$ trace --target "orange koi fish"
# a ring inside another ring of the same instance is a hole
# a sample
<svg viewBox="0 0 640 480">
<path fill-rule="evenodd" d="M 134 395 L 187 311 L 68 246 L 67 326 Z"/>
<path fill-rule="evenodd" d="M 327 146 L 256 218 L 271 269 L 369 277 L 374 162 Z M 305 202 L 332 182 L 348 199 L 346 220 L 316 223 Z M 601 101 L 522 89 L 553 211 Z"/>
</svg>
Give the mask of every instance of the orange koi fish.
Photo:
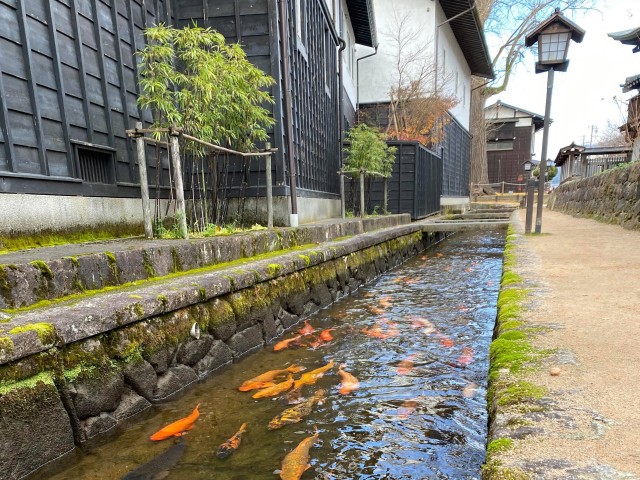
<svg viewBox="0 0 640 480">
<path fill-rule="evenodd" d="M 248 380 L 242 383 L 238 391 L 247 391 L 255 389 L 264 388 L 274 385 L 273 380 L 279 376 L 291 373 L 297 373 L 306 369 L 305 368 L 294 364 L 285 369 L 271 370 L 266 372 Z"/>
<path fill-rule="evenodd" d="M 465 366 L 470 364 L 473 360 L 473 349 L 470 347 L 464 347 L 461 354 L 458 358 L 457 362 L 461 365 Z"/>
<path fill-rule="evenodd" d="M 299 329 L 299 333 L 304 336 L 304 335 L 308 335 L 312 334 L 315 330 L 310 324 L 308 320 L 305 320 L 304 323 L 304 327 L 303 327 Z"/>
<path fill-rule="evenodd" d="M 403 419 L 406 418 L 414 412 L 418 406 L 418 402 L 415 400 L 406 400 L 401 406 L 398 410 L 398 417 Z"/>
<path fill-rule="evenodd" d="M 442 257 L 443 255 L 444 254 L 439 252 L 437 253 L 436 254 L 437 257 Z"/>
<path fill-rule="evenodd" d="M 413 369 L 414 365 L 414 359 L 418 356 L 415 353 L 410 355 L 405 359 L 399 362 L 396 368 L 397 375 L 405 375 L 409 373 Z"/>
<path fill-rule="evenodd" d="M 389 308 L 393 305 L 392 304 L 389 297 L 384 297 L 380 299 L 379 304 L 381 308 Z"/>
<path fill-rule="evenodd" d="M 421 259 L 421 260 L 425 261 L 423 260 L 427 260 L 428 257 L 426 256 L 422 256 Z"/>
<path fill-rule="evenodd" d="M 346 395 L 359 388 L 360 384 L 358 380 L 355 376 L 348 372 L 342 369 L 347 366 L 343 364 L 339 366 L 338 372 L 341 377 L 342 381 L 339 387 L 338 392 L 343 395 Z"/>
<path fill-rule="evenodd" d="M 474 383 L 468 383 L 464 388 L 462 393 L 465 398 L 469 398 L 474 396 L 478 388 L 478 385 Z"/>
<path fill-rule="evenodd" d="M 412 320 L 411 327 L 417 329 L 421 329 L 425 335 L 429 335 L 435 332 L 435 325 L 430 321 L 424 318 L 418 317 L 413 317 Z"/>
<path fill-rule="evenodd" d="M 309 372 L 303 374 L 299 379 L 294 382 L 294 388 L 298 388 L 304 385 L 309 385 L 314 384 L 320 378 L 328 371 L 333 368 L 335 364 L 332 359 L 329 363 L 324 366 Z"/>
<path fill-rule="evenodd" d="M 283 340 L 279 342 L 274 345 L 274 351 L 279 351 L 287 348 L 293 344 L 295 344 L 300 340 L 301 336 L 302 335 L 297 336 L 289 339 Z"/>
<path fill-rule="evenodd" d="M 260 398 L 277 396 L 278 395 L 289 390 L 294 384 L 293 376 L 289 373 L 288 379 L 282 382 L 261 390 L 256 393 L 251 397 L 255 399 Z"/>
<path fill-rule="evenodd" d="M 316 349 L 317 348 L 323 344 L 322 340 L 318 337 L 314 336 L 310 336 L 310 338 L 307 344 L 308 347 L 312 349 Z"/>
<path fill-rule="evenodd" d="M 243 423 L 238 431 L 230 438 L 227 441 L 220 445 L 217 453 L 217 457 L 221 459 L 226 459 L 237 450 L 241 442 L 242 434 L 246 432 L 247 423 Z"/>
<path fill-rule="evenodd" d="M 287 454 L 283 460 L 280 475 L 281 480 L 299 480 L 305 471 L 310 468 L 309 460 L 310 458 L 309 451 L 319 437 L 319 435 L 316 428 L 315 434 L 302 440 L 294 450 Z"/>
<path fill-rule="evenodd" d="M 450 348 L 454 346 L 454 341 L 449 338 L 445 336 L 441 336 L 440 339 L 440 343 L 443 347 L 448 348 Z"/>
<path fill-rule="evenodd" d="M 334 338 L 331 334 L 330 332 L 336 328 L 330 328 L 322 331 L 320 335 L 321 340 L 323 340 L 325 342 L 329 342 L 333 340 Z"/>
<path fill-rule="evenodd" d="M 305 402 L 285 410 L 280 414 L 273 418 L 268 425 L 268 430 L 273 430 L 281 428 L 286 425 L 300 422 L 303 418 L 311 413 L 313 406 L 317 403 L 321 403 L 325 396 L 325 391 L 323 390 L 316 391 L 314 396 L 305 401 Z"/>
<path fill-rule="evenodd" d="M 178 437 L 184 435 L 193 428 L 194 424 L 201 414 L 199 412 L 200 402 L 195 408 L 191 414 L 166 426 L 149 437 L 151 441 L 156 441 L 164 440 L 174 436 Z"/>
</svg>

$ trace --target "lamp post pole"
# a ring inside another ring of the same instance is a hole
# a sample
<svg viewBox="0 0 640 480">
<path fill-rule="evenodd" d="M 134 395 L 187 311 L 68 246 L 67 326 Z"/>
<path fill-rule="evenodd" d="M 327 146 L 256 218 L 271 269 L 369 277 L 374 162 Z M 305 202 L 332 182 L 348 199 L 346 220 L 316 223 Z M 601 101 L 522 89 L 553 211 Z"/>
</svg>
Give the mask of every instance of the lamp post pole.
<svg viewBox="0 0 640 480">
<path fill-rule="evenodd" d="M 550 119 L 550 114 L 554 77 L 554 68 L 548 69 L 547 90 L 544 122 L 543 131 L 543 137 L 541 157 L 539 167 L 539 178 L 537 205 L 535 233 L 541 233 L 542 220 L 543 202 L 544 193 L 546 181 L 547 156 L 548 144 L 548 138 Z"/>
</svg>

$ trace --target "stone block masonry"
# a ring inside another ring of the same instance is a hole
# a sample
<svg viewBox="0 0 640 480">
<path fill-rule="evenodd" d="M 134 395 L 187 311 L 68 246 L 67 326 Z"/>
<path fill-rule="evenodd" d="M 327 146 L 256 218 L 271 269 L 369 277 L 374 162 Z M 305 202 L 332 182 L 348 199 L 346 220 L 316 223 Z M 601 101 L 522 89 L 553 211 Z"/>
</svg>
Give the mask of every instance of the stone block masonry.
<svg viewBox="0 0 640 480">
<path fill-rule="evenodd" d="M 304 250 L 299 250 L 230 268 L 197 273 L 124 291 L 116 291 L 81 300 L 73 304 L 29 311 L 13 317 L 1 329 L 15 332 L 0 338 L 0 385 L 0 467 L 8 479 L 19 479 L 70 452 L 77 446 L 113 434 L 128 420 L 155 404 L 174 399 L 200 379 L 268 344 L 302 319 L 337 300 L 443 238 L 442 234 L 423 235 L 416 226 L 406 225 L 355 236 Z M 38 426 L 26 436 L 17 433 L 23 424 Z M 201 334 L 197 340 L 189 334 L 194 321 L 200 326 Z"/>
<path fill-rule="evenodd" d="M 550 209 L 578 216 L 591 218 L 608 223 L 618 224 L 629 229 L 640 229 L 640 162 L 635 162 L 624 168 L 616 168 L 585 179 L 570 181 L 559 186 L 552 194 L 547 205 Z"/>
</svg>

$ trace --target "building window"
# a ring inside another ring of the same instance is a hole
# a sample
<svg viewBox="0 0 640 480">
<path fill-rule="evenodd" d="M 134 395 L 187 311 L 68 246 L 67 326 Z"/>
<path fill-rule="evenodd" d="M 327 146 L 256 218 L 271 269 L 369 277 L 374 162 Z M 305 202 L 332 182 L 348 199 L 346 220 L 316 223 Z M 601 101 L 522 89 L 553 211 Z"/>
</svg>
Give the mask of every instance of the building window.
<svg viewBox="0 0 640 480">
<path fill-rule="evenodd" d="M 114 184 L 113 172 L 114 152 L 98 148 L 75 145 L 76 158 L 78 159 L 79 177 L 85 182 L 89 183 L 110 184 Z"/>
<path fill-rule="evenodd" d="M 499 141 L 495 142 L 487 142 L 487 151 L 493 151 L 512 150 L 514 146 L 514 142 L 512 141 Z"/>
</svg>

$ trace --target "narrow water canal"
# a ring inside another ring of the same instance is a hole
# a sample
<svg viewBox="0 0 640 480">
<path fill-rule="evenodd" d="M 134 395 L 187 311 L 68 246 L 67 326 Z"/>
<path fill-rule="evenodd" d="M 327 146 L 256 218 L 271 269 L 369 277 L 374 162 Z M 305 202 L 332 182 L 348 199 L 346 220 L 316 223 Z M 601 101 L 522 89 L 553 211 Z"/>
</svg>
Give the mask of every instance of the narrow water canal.
<svg viewBox="0 0 640 480">
<path fill-rule="evenodd" d="M 71 467 L 51 478 L 60 479 L 118 479 L 172 447 L 179 440 L 149 441 L 149 436 L 167 424 L 188 415 L 201 402 L 199 419 L 172 454 L 159 459 L 149 474 L 128 478 L 209 479 L 276 479 L 284 456 L 317 428 L 319 440 L 310 451 L 311 466 L 302 479 L 478 479 L 484 458 L 487 421 L 485 403 L 488 351 L 495 317 L 504 242 L 504 232 L 459 233 L 349 297 L 309 318 L 317 333 L 332 326 L 334 340 L 316 347 L 289 348 L 275 353 L 271 345 L 192 389 L 179 400 L 160 406 L 148 419 L 131 427 L 114 441 L 80 455 Z M 284 368 L 294 363 L 311 371 L 333 360 L 336 366 L 314 384 L 302 387 L 302 395 L 307 398 L 320 388 L 326 391 L 325 401 L 300 422 L 275 430 L 266 429 L 271 419 L 290 406 L 281 398 L 252 399 L 253 392 L 238 392 L 239 384 L 268 370 Z M 248 428 L 237 451 L 224 461 L 215 457 L 220 444 L 233 435 L 245 421 Z M 340 363 L 359 380 L 359 388 L 344 396 L 338 392 Z"/>
</svg>

